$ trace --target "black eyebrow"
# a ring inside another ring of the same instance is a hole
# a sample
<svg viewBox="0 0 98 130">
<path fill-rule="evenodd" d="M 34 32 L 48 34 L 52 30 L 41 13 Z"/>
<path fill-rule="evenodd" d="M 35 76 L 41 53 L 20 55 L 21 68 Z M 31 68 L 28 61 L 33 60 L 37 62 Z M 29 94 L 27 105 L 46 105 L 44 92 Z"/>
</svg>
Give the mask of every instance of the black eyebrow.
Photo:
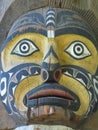
<svg viewBox="0 0 98 130">
<path fill-rule="evenodd" d="M 64 27 L 60 29 L 56 29 L 55 32 L 55 36 L 59 36 L 65 34 L 75 34 L 83 36 L 87 38 L 92 41 L 97 50 L 98 50 L 98 47 L 97 42 L 94 36 L 93 37 L 93 33 L 92 35 L 88 34 L 90 33 L 80 28 L 73 27 L 69 27 L 65 28 Z"/>
<path fill-rule="evenodd" d="M 40 34 L 47 37 L 47 31 L 45 27 L 44 29 L 40 28 L 41 29 L 33 28 L 29 27 L 29 28 L 24 30 L 20 32 L 19 30 L 15 32 L 5 40 L 3 44 L 2 43 L 1 51 L 4 49 L 7 44 L 8 43 L 16 36 L 21 34 L 30 33 L 35 33 Z"/>
</svg>

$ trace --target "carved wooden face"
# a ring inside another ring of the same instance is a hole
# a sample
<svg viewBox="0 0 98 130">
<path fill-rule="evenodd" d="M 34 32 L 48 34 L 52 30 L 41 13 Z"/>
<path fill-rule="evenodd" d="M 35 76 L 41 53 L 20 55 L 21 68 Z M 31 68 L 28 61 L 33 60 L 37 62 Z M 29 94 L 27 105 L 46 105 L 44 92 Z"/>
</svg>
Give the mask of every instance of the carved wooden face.
<svg viewBox="0 0 98 130">
<path fill-rule="evenodd" d="M 55 9 L 44 9 L 43 13 L 40 11 L 30 12 L 22 16 L 15 22 L 10 31 L 2 47 L 1 58 L 1 80 L 0 78 L 1 86 L 1 97 L 4 104 L 9 114 L 13 116 L 20 115 L 27 119 L 25 114 L 29 108 L 34 109 L 43 106 L 47 105 L 55 107 L 60 107 L 65 110 L 67 109 L 72 112 L 76 115 L 82 117 L 87 116 L 94 111 L 97 106 L 98 94 L 98 85 L 97 78 L 98 80 L 97 70 L 98 62 L 97 47 L 96 40 L 90 28 L 80 17 L 77 13 L 69 10 Z"/>
</svg>

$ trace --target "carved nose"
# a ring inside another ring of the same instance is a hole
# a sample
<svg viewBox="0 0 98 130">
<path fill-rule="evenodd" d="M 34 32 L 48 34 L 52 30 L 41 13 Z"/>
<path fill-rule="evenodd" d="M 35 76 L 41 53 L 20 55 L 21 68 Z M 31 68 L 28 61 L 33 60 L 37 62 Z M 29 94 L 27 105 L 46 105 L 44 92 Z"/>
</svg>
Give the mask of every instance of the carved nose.
<svg viewBox="0 0 98 130">
<path fill-rule="evenodd" d="M 44 82 L 58 82 L 60 78 L 62 73 L 62 69 L 60 68 L 57 69 L 53 71 L 47 71 L 46 69 L 42 69 L 41 72 L 41 76 Z"/>
<path fill-rule="evenodd" d="M 41 68 L 42 66 L 41 72 L 41 76 L 44 82 L 58 82 L 62 73 L 62 71 L 60 67 L 59 60 L 58 62 L 58 57 L 52 46 L 51 46 L 49 50 L 46 54 L 43 60 L 43 62 Z"/>
</svg>

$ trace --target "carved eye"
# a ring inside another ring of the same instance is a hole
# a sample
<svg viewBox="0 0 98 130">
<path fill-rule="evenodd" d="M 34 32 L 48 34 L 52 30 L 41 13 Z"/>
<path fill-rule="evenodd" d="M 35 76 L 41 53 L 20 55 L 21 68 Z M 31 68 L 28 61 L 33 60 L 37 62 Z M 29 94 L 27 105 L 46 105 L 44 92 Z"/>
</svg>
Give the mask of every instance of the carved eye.
<svg viewBox="0 0 98 130">
<path fill-rule="evenodd" d="M 79 41 L 73 41 L 75 42 L 71 43 L 70 47 L 69 45 L 67 49 L 65 49 L 65 53 L 66 52 L 74 58 L 79 59 L 80 59 L 90 56 L 91 54 L 87 47 L 84 45 L 85 44 Z"/>
<path fill-rule="evenodd" d="M 11 55 L 12 54 L 14 54 L 22 56 L 28 56 L 35 52 L 39 50 L 32 41 L 28 40 L 29 39 L 25 39 L 20 41 L 19 41 L 12 51 Z"/>
</svg>

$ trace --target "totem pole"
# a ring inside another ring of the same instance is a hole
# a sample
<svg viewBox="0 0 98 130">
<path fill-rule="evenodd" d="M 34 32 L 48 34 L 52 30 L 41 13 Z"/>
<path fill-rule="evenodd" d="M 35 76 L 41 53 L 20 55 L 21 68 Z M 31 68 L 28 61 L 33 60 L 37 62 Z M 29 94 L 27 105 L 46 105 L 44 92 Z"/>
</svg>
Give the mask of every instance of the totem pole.
<svg viewBox="0 0 98 130">
<path fill-rule="evenodd" d="M 53 8 L 49 7 L 45 7 L 43 10 L 39 9 L 34 10 L 27 13 L 19 17 L 14 23 L 8 33 L 7 37 L 2 45 L 1 52 L 1 68 L 0 81 L 1 95 L 1 99 L 9 115 L 15 119 L 15 121 L 21 125 L 37 123 L 42 124 L 52 124 L 58 125 L 59 119 L 61 124 L 68 126 L 73 127 L 66 123 L 66 112 L 69 116 L 67 120 L 74 119 L 82 120 L 86 118 L 91 114 L 97 110 L 98 104 L 98 53 L 97 55 L 98 44 L 94 33 L 89 25 L 77 12 L 70 9 Z M 63 112 L 64 114 L 60 119 L 58 115 Z M 62 119 L 65 119 L 64 121 L 61 122 Z"/>
</svg>

